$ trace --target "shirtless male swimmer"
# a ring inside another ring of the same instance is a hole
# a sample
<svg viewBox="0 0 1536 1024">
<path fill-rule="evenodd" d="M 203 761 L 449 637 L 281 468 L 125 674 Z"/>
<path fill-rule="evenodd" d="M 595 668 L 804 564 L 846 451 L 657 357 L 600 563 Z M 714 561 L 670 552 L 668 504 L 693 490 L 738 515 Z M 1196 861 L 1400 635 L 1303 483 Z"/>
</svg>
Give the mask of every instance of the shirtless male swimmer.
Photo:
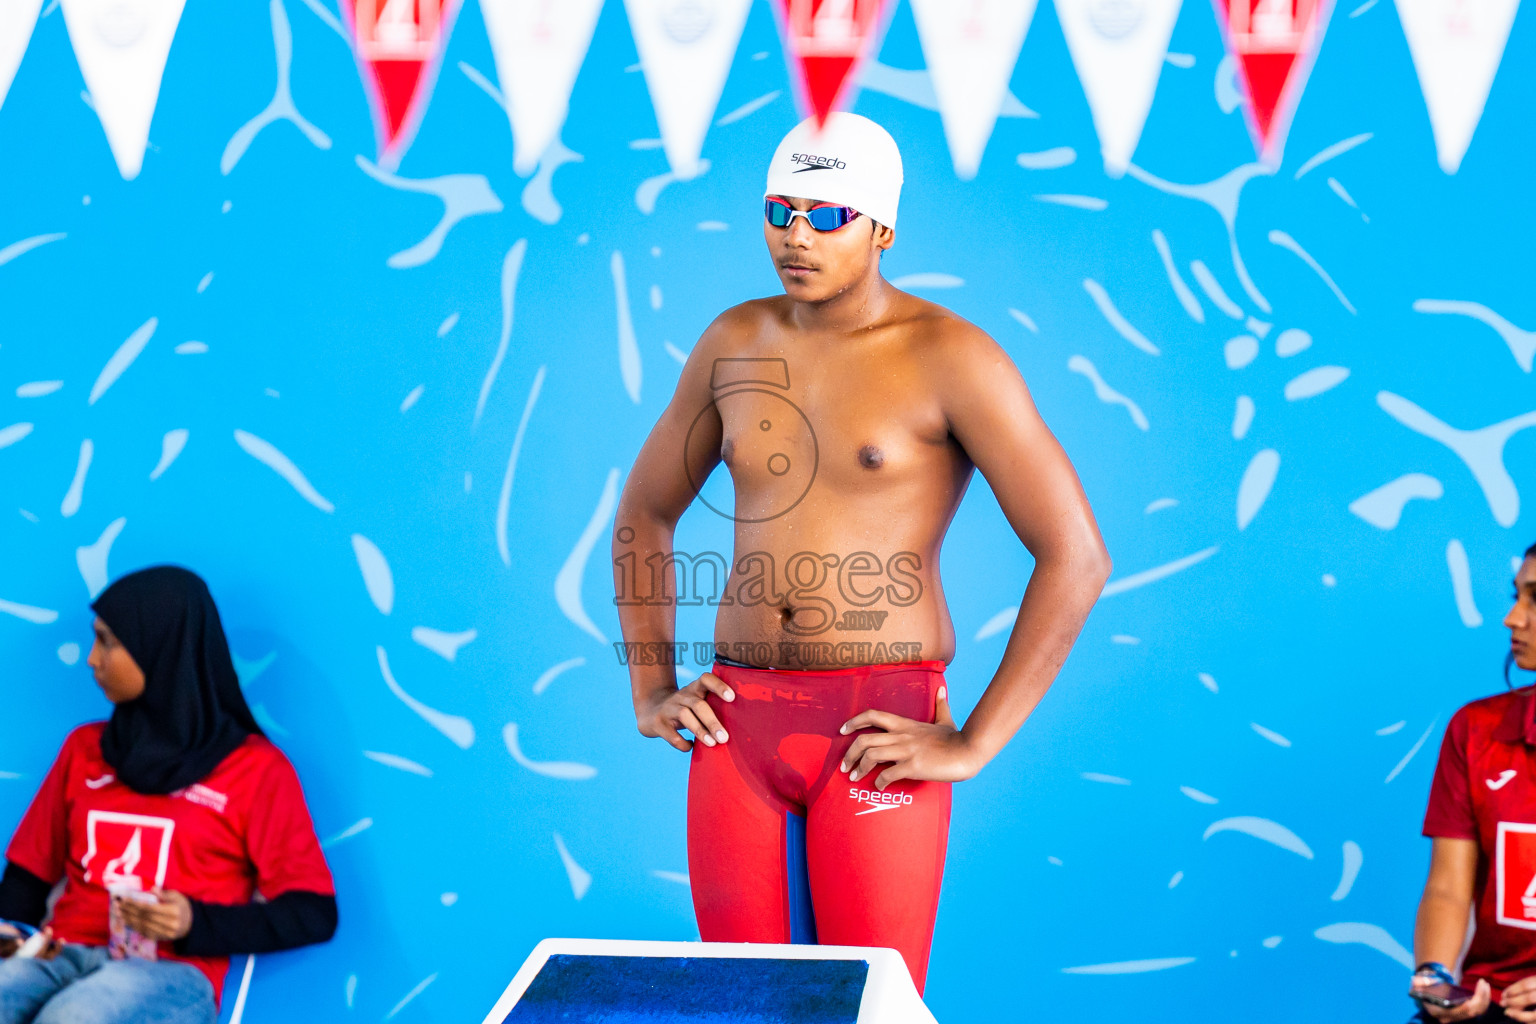
<svg viewBox="0 0 1536 1024">
<path fill-rule="evenodd" d="M 735 488 L 734 561 L 709 603 L 717 605 L 713 669 L 679 690 L 670 658 L 628 658 L 638 730 L 692 754 L 688 800 L 688 865 L 699 932 L 705 941 L 801 942 L 892 947 L 901 952 L 920 993 L 924 985 L 946 849 L 951 783 L 975 776 L 1010 740 L 1052 684 L 1109 574 L 1111 564 L 1073 466 L 1040 417 L 1013 362 L 983 331 L 940 306 L 897 290 L 880 276 L 880 255 L 892 245 L 902 176 L 899 150 L 886 130 L 857 114 L 833 113 L 820 133 L 808 119 L 780 143 L 768 169 L 764 236 L 785 293 L 731 307 L 707 328 L 686 362 L 673 398 L 638 454 L 617 509 L 613 549 L 619 617 L 627 648 L 674 649 L 674 600 L 696 605 L 705 559 L 673 551 L 674 527 L 714 468 L 724 460 Z M 942 540 L 975 468 L 980 470 L 1035 563 L 1001 665 L 962 729 L 950 714 L 943 675 L 956 644 L 937 570 Z"/>
</svg>

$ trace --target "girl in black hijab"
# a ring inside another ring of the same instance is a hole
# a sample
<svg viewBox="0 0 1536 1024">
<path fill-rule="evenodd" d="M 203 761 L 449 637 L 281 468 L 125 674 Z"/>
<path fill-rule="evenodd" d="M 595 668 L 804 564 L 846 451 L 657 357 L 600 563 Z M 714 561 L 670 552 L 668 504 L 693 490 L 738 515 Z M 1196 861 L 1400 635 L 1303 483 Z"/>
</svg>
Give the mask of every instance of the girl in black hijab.
<svg viewBox="0 0 1536 1024">
<path fill-rule="evenodd" d="M 125 1021 L 149 1016 L 177 1024 L 212 1023 L 229 955 L 286 949 L 331 938 L 337 922 L 334 890 L 293 768 L 260 730 L 243 697 L 216 607 L 202 579 L 186 569 L 164 566 L 129 574 L 110 586 L 92 606 L 98 615 L 89 666 L 114 709 L 109 721 L 84 725 L 72 732 L 10 843 L 0 896 L 0 970 L 0 1024 L 72 1019 L 69 1007 L 111 1007 Z M 37 959 L 15 955 L 23 933 L 43 923 L 49 892 L 64 880 Z"/>
<path fill-rule="evenodd" d="M 143 696 L 117 705 L 101 738 L 102 755 L 120 780 L 139 793 L 164 794 L 179 790 L 203 778 L 250 735 L 263 735 L 243 697 L 216 607 L 204 583 L 194 572 L 165 565 L 130 574 L 107 588 L 91 606 L 146 675 Z"/>
</svg>

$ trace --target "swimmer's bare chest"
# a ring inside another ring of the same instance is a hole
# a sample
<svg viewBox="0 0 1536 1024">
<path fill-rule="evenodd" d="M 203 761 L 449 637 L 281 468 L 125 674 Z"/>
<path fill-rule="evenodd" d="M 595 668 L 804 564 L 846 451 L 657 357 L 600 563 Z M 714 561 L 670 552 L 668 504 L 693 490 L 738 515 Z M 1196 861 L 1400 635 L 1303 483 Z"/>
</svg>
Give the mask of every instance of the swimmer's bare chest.
<svg viewBox="0 0 1536 1024">
<path fill-rule="evenodd" d="M 766 328 L 733 350 L 733 358 L 717 362 L 712 384 L 720 425 L 720 457 L 735 486 L 734 566 L 717 613 L 715 640 L 729 656 L 754 665 L 784 668 L 821 668 L 951 658 L 955 639 L 939 581 L 939 547 L 973 469 L 970 460 L 949 432 L 940 390 L 941 356 L 925 344 L 921 322 L 884 328 L 863 336 L 822 337 Z"/>
</svg>

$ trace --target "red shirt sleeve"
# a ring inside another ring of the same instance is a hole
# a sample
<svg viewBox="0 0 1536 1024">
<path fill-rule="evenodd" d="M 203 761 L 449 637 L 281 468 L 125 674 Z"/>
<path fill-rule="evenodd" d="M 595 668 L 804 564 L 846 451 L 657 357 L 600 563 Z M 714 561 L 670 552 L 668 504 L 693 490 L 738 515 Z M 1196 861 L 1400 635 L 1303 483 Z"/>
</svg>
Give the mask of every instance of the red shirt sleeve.
<svg viewBox="0 0 1536 1024">
<path fill-rule="evenodd" d="M 256 870 L 256 889 L 269 900 L 287 891 L 304 891 L 334 896 L 334 885 L 312 823 L 296 772 L 286 758 L 273 747 L 274 755 L 264 772 L 248 821 L 246 840 L 248 855 Z"/>
<path fill-rule="evenodd" d="M 67 783 L 83 729 L 78 729 L 68 737 L 16 830 L 6 851 L 6 859 L 52 885 L 64 876 L 68 852 L 68 816 Z"/>
<path fill-rule="evenodd" d="M 1446 730 L 1432 783 L 1422 832 L 1424 836 L 1478 840 L 1478 831 L 1472 808 L 1467 766 L 1468 708 L 1464 707 L 1456 712 Z"/>
</svg>

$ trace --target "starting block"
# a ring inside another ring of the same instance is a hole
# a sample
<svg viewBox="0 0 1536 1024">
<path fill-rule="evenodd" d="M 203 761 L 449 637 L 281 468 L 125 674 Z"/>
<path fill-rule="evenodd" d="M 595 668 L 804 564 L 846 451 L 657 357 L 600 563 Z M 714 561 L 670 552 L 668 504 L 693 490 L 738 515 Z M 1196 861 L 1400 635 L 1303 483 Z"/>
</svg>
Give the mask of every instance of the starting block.
<svg viewBox="0 0 1536 1024">
<path fill-rule="evenodd" d="M 570 939 L 551 938 L 539 942 L 485 1018 L 483 1024 L 710 1024 L 749 1021 L 753 1024 L 937 1024 L 918 994 L 899 952 L 874 947 Z"/>
</svg>

